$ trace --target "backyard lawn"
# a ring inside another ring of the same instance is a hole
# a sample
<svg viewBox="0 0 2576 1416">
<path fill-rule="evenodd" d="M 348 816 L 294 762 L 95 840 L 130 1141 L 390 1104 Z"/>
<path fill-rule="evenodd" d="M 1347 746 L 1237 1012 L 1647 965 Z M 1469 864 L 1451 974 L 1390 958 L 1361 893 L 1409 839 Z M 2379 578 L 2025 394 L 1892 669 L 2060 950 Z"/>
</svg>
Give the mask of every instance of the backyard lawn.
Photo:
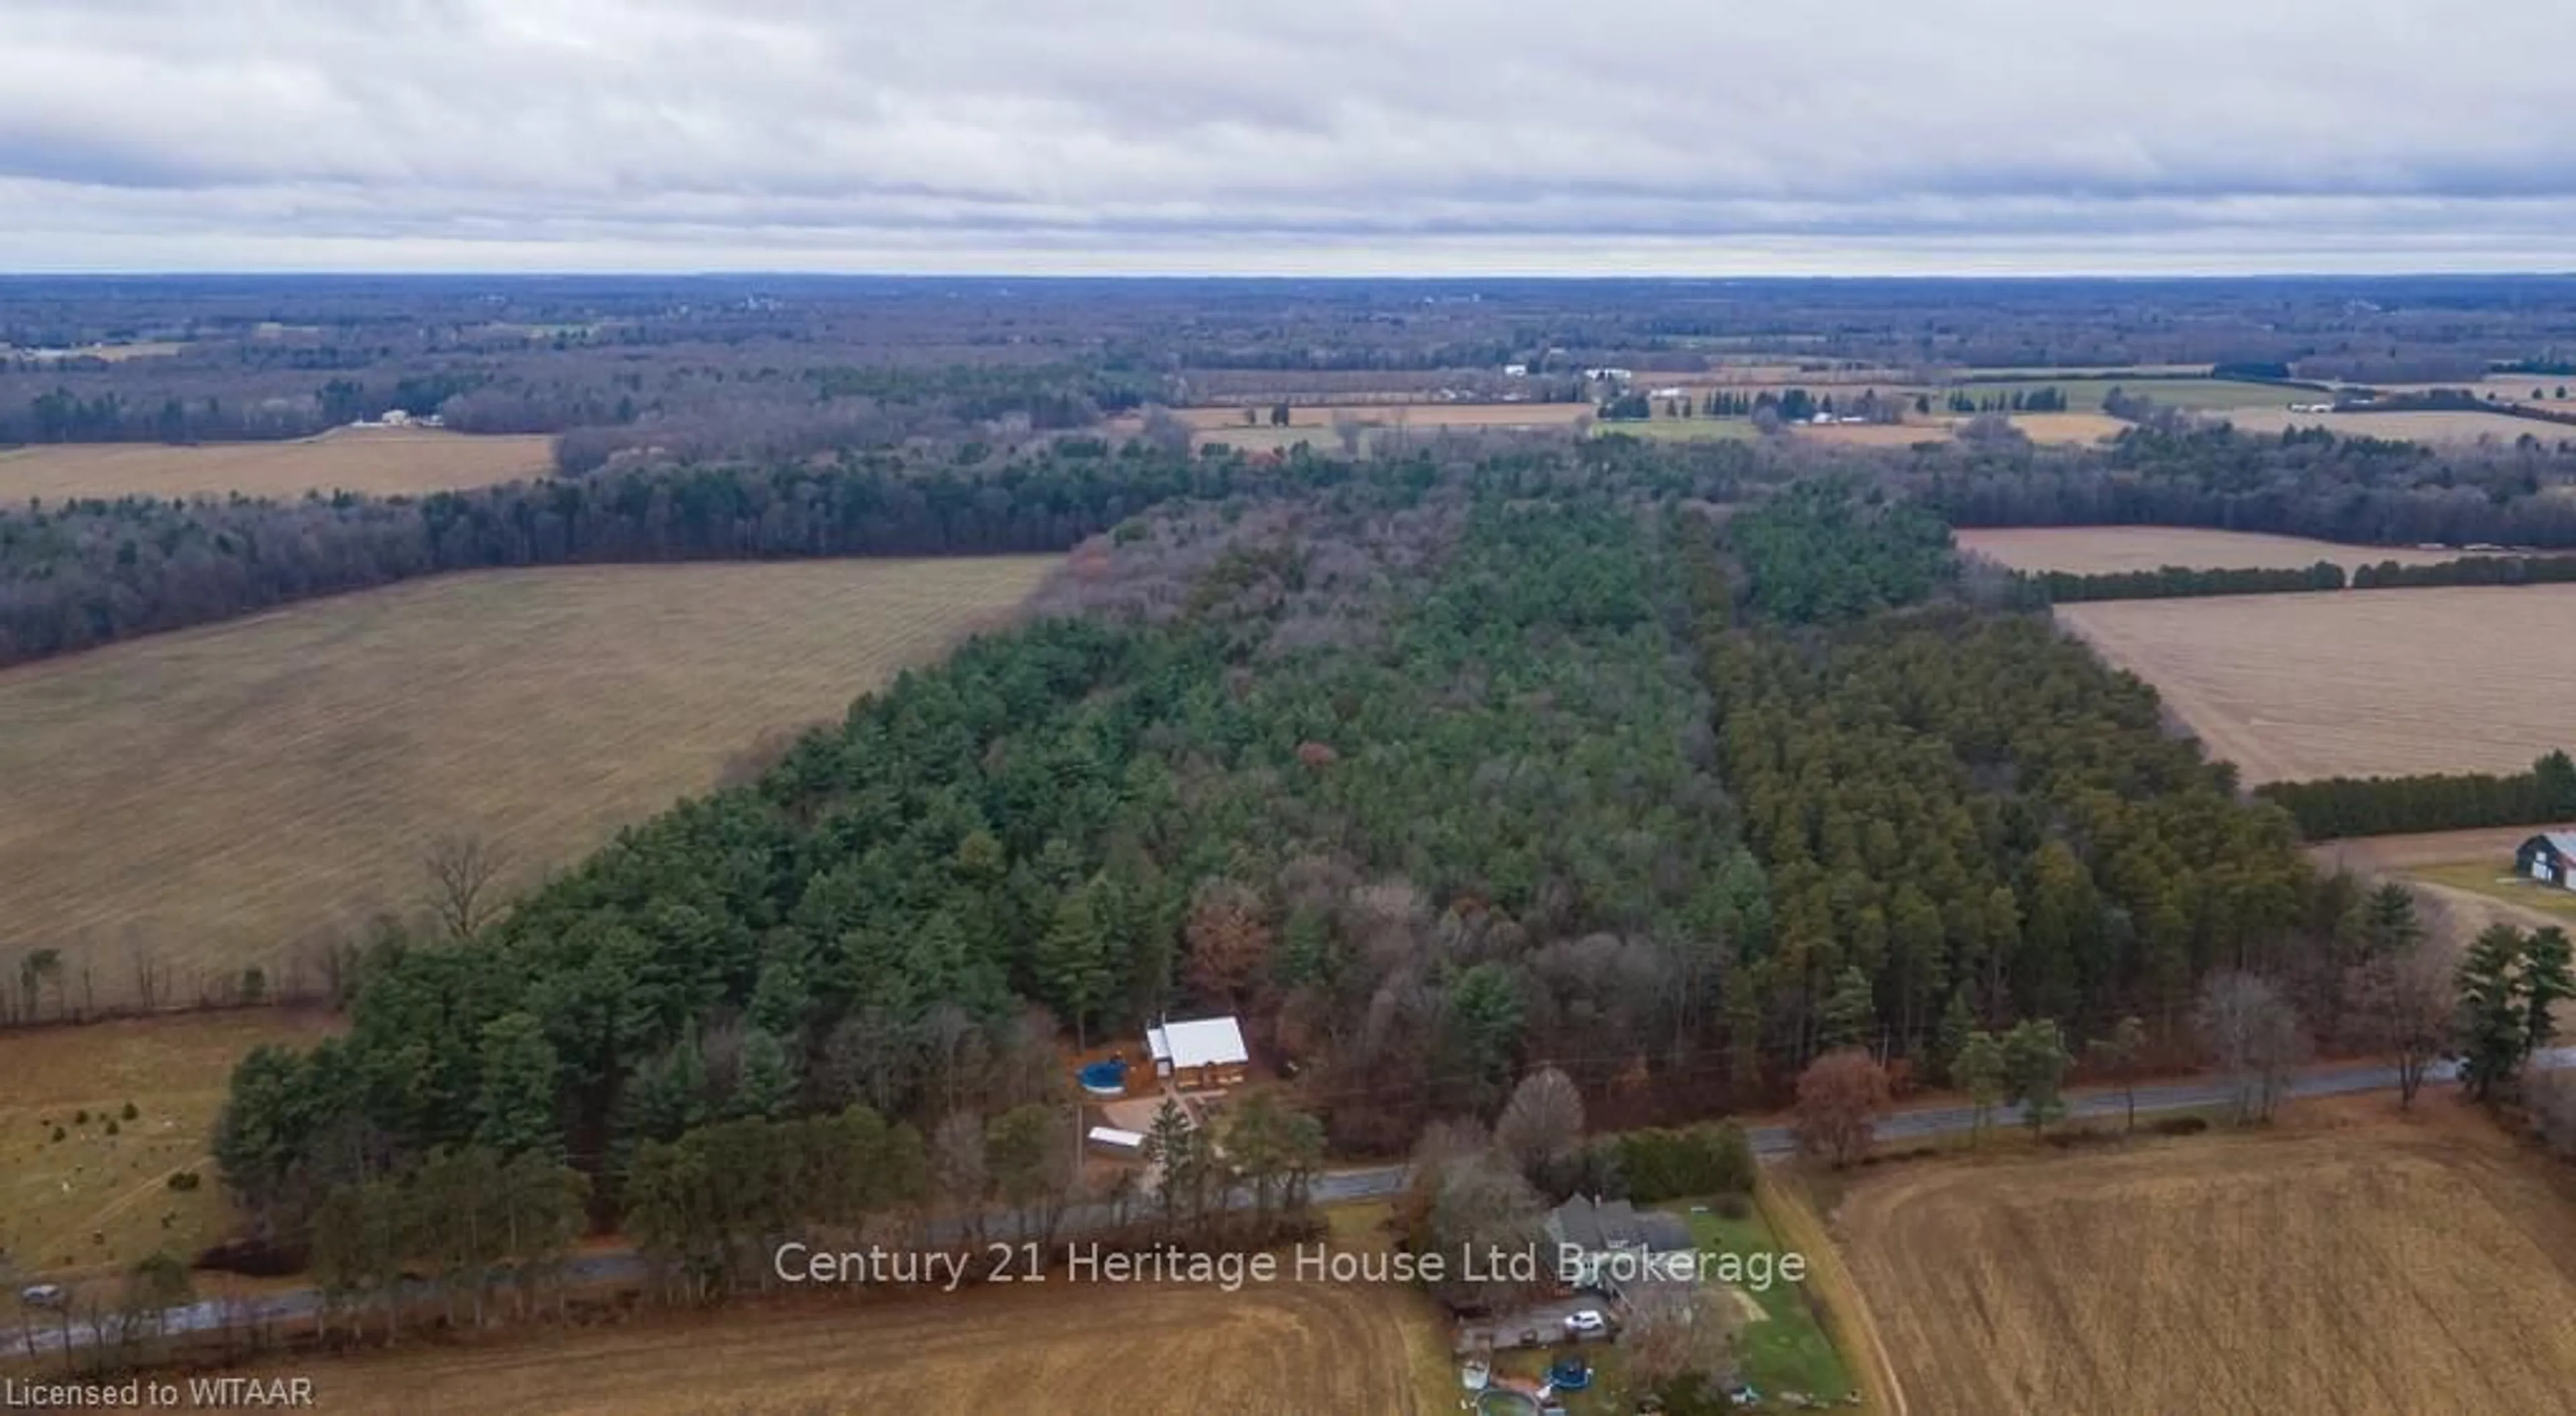
<svg viewBox="0 0 2576 1416">
<path fill-rule="evenodd" d="M 1826 1335 L 1802 1285 L 1776 1277 L 1763 1291 L 1746 1291 L 1764 1314 L 1762 1321 L 1748 1321 L 1740 1336 L 1744 1379 L 1771 1401 L 1793 1391 L 1839 1403 L 1853 1388 L 1842 1359 Z M 1755 1255 L 1769 1255 L 1776 1266 L 1781 1247 L 1759 1210 L 1747 1209 L 1739 1219 L 1694 1205 L 1686 1215 L 1694 1242 L 1704 1255 L 1722 1253 L 1744 1256 L 1748 1274 L 1755 1271 Z"/>
</svg>

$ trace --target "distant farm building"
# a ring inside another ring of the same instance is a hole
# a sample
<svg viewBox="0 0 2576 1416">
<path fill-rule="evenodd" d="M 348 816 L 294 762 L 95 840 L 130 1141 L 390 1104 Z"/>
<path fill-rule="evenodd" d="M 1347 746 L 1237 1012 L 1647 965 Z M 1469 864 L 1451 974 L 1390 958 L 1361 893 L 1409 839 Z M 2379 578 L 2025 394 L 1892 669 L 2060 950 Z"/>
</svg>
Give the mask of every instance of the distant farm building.
<svg viewBox="0 0 2576 1416">
<path fill-rule="evenodd" d="M 1232 1015 L 1176 1022 L 1165 1021 L 1147 1029 L 1147 1045 L 1158 1077 L 1182 1090 L 1216 1090 L 1241 1084 L 1248 1076 L 1249 1056 L 1238 1021 Z"/>
<path fill-rule="evenodd" d="M 2576 888 L 2576 831 L 2557 831 L 2532 836 L 2522 843 L 2516 852 L 2516 873 L 2522 876 L 2562 888 Z"/>
</svg>

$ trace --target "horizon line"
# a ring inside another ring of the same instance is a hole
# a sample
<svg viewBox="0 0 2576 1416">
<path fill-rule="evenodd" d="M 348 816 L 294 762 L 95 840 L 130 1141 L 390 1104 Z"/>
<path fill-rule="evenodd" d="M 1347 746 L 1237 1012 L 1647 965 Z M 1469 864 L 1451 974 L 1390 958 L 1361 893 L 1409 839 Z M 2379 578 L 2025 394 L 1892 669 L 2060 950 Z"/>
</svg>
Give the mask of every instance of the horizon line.
<svg viewBox="0 0 2576 1416">
<path fill-rule="evenodd" d="M 151 279 L 483 279 L 512 280 L 557 279 L 1034 280 L 1070 282 L 1241 281 L 1450 284 L 1513 282 L 1611 283 L 1621 281 L 1683 283 L 2082 281 L 2380 281 L 2442 279 L 2576 279 L 2576 269 L 2438 267 L 2359 271 L 2321 269 L 2168 271 L 2148 268 L 1928 272 L 1880 271 L 1729 273 L 1662 271 L 1494 271 L 1454 274 L 1276 271 L 1093 271 L 1066 269 L 836 270 L 789 267 L 756 267 L 673 270 L 646 267 L 244 268 L 103 267 L 80 269 L 0 269 L 0 281 Z"/>
</svg>

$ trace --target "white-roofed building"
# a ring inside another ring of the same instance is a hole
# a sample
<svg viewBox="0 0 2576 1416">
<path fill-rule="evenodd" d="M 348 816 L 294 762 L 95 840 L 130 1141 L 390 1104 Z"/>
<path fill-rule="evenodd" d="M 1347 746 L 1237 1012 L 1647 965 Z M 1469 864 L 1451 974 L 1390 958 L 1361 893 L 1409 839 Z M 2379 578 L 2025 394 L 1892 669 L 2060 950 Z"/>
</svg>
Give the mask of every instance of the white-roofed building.
<svg viewBox="0 0 2576 1416">
<path fill-rule="evenodd" d="M 1157 1077 L 1183 1090 L 1210 1090 L 1241 1084 L 1247 1077 L 1249 1056 L 1238 1020 L 1231 1015 L 1175 1022 L 1168 1020 L 1148 1027 L 1146 1039 Z"/>
<path fill-rule="evenodd" d="M 1090 1143 L 1120 1155 L 1132 1157 L 1140 1153 L 1146 1138 L 1142 1132 L 1103 1125 L 1088 1128 L 1087 1138 Z"/>
</svg>

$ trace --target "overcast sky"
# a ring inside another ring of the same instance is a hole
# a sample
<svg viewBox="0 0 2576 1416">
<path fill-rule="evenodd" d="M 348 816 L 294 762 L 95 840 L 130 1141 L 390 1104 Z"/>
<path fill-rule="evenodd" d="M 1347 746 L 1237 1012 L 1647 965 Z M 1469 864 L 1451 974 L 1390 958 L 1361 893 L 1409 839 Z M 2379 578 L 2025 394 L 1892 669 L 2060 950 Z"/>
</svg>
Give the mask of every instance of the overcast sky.
<svg viewBox="0 0 2576 1416">
<path fill-rule="evenodd" d="M 1646 0 L 1612 6 L 1491 0 L 160 0 L 0 0 L 0 268 L 1054 271 L 1309 273 L 1679 273 L 2576 269 L 2576 0 L 2497 7 L 2438 0 L 1845 0 L 1833 5 Z"/>
</svg>

